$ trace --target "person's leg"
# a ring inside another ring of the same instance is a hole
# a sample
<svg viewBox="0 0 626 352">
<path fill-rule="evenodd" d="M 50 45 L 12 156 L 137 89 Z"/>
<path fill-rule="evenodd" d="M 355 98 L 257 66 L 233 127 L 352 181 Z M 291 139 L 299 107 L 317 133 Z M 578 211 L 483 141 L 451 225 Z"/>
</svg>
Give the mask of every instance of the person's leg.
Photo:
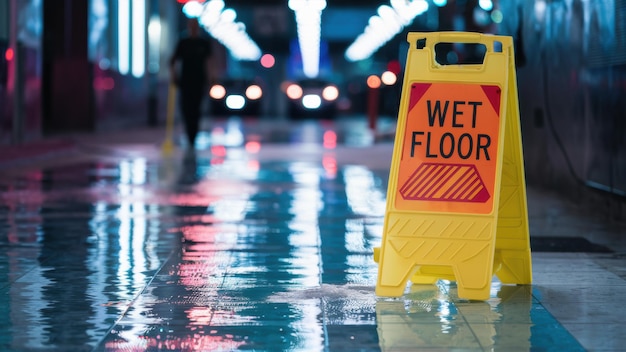
<svg viewBox="0 0 626 352">
<path fill-rule="evenodd" d="M 186 135 L 190 148 L 194 147 L 197 134 L 198 134 L 201 114 L 200 107 L 202 100 L 202 95 L 195 91 L 191 92 L 185 92 L 181 97 L 181 104 L 183 115 Z"/>
</svg>

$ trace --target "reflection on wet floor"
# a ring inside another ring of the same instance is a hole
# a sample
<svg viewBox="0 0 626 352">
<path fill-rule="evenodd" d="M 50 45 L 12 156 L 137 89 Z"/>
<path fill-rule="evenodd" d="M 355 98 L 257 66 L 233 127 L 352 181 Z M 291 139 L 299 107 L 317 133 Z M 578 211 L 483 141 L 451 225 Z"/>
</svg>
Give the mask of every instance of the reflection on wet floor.
<svg viewBox="0 0 626 352">
<path fill-rule="evenodd" d="M 455 300 L 455 285 L 442 281 L 437 285 L 414 285 L 404 301 L 377 301 L 376 306 L 378 328 L 382 350 L 426 350 L 439 348 L 452 349 L 459 348 L 473 350 L 511 350 L 528 351 L 547 346 L 556 351 L 582 350 L 566 331 L 555 328 L 559 324 L 533 297 L 529 286 L 504 286 L 494 283 L 492 297 L 486 302 L 472 302 Z"/>
<path fill-rule="evenodd" d="M 8 351 L 50 350 L 147 351 L 282 350 L 317 351 L 324 350 L 395 351 L 434 350 L 583 350 L 580 345 L 533 296 L 532 287 L 511 287 L 493 283 L 492 298 L 484 302 L 459 301 L 454 283 L 441 281 L 435 286 L 414 285 L 401 299 L 378 298 L 373 294 L 378 268 L 372 257 L 373 247 L 380 246 L 388 171 L 369 162 L 351 162 L 334 150 L 365 131 L 353 128 L 354 135 L 314 125 L 310 130 L 303 126 L 288 143 L 266 146 L 267 134 L 228 131 L 232 126 L 217 130 L 196 153 L 169 160 L 148 153 L 112 154 L 67 165 L 31 169 L 0 178 L 0 313 L 6 318 L 0 328 L 0 349 Z M 261 154 L 265 147 L 272 153 Z"/>
</svg>

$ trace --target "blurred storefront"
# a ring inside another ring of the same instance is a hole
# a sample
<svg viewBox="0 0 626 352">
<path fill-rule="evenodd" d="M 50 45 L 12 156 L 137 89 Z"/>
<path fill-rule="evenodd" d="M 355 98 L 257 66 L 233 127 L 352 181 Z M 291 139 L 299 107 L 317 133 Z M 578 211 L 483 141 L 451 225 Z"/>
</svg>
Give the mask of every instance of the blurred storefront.
<svg viewBox="0 0 626 352">
<path fill-rule="evenodd" d="M 176 1 L 162 0 L 119 1 L 101 0 L 79 1 L 9 0 L 0 3 L 0 100 L 0 144 L 18 144 L 39 139 L 46 136 L 79 131 L 87 132 L 115 128 L 131 124 L 157 124 L 162 120 L 167 86 L 167 59 L 178 36 L 179 5 Z"/>
</svg>

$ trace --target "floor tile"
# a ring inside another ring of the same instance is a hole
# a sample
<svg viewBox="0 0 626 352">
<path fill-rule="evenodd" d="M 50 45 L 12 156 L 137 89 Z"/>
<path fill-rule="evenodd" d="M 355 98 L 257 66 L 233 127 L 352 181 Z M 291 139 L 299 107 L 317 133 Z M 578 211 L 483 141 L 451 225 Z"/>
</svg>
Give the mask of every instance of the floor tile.
<svg viewBox="0 0 626 352">
<path fill-rule="evenodd" d="M 1 173 L 0 181 L 0 314 L 8 318 L 0 323 L 0 351 L 154 351 L 165 350 L 362 351 L 617 351 L 623 345 L 622 300 L 626 293 L 625 266 L 620 252 L 605 253 L 537 251 L 532 253 L 533 285 L 504 285 L 494 276 L 489 298 L 481 302 L 459 298 L 457 282 L 442 280 L 433 285 L 408 285 L 401 297 L 377 297 L 378 266 L 372 254 L 383 238 L 389 163 L 393 147 L 391 141 L 373 144 L 363 121 L 329 124 L 312 121 L 282 127 L 280 134 L 267 124 L 256 125 L 262 132 L 239 121 L 243 144 L 210 145 L 197 151 L 195 158 L 184 158 L 180 150 L 175 158 L 164 158 L 155 143 L 92 138 L 77 145 L 85 151 L 71 158 Z M 622 228 L 579 213 L 562 200 L 529 186 L 529 222 L 532 236 L 583 237 L 592 242 L 622 248 Z M 334 127 L 342 142 L 334 148 L 323 147 L 323 132 Z M 250 152 L 243 143 L 250 132 L 262 141 L 259 152 Z"/>
</svg>

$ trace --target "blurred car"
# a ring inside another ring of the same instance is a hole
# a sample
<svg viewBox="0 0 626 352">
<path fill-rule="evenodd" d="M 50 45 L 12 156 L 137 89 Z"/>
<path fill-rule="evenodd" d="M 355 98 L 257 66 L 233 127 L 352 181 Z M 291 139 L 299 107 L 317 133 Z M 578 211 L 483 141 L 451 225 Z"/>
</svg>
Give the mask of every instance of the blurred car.
<svg viewBox="0 0 626 352">
<path fill-rule="evenodd" d="M 227 116 L 236 115 L 253 116 L 260 115 L 263 92 L 262 85 L 258 82 L 248 79 L 241 79 L 230 78 L 223 79 L 218 83 L 211 85 L 208 93 L 210 101 L 210 113 L 214 116 Z"/>
<path fill-rule="evenodd" d="M 295 119 L 302 118 L 315 117 L 325 119 L 331 119 L 335 117 L 337 113 L 337 102 L 340 94 L 338 86 L 328 81 L 321 79 L 303 79 L 292 82 L 285 82 L 282 89 L 288 98 L 288 113 L 290 117 Z"/>
</svg>

